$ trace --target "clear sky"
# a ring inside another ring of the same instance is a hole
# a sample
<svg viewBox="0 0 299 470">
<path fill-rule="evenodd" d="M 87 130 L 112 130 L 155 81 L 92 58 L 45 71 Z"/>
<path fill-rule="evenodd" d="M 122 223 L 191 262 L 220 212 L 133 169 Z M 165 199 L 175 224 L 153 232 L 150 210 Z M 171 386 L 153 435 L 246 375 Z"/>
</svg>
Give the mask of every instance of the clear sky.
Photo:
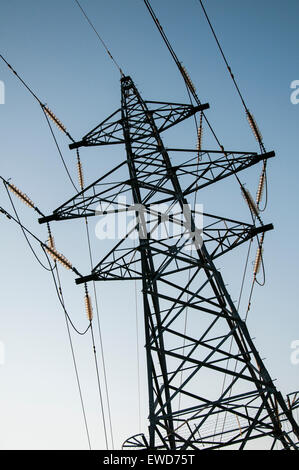
<svg viewBox="0 0 299 470">
<path fill-rule="evenodd" d="M 248 325 L 256 345 L 278 387 L 285 394 L 299 389 L 299 364 L 291 364 L 291 342 L 299 340 L 298 297 L 298 146 L 299 105 L 291 104 L 291 82 L 299 79 L 298 36 L 298 0 L 254 0 L 247 2 L 232 0 L 208 0 L 206 7 L 249 108 L 254 115 L 262 132 L 267 150 L 275 149 L 276 157 L 269 162 L 269 203 L 263 218 L 265 223 L 273 223 L 276 229 L 265 236 L 266 286 L 256 288 Z M 60 308 L 50 276 L 34 259 L 18 227 L 1 215 L 0 275 L 1 285 L 0 310 L 0 339 L 5 355 L 0 362 L 0 449 L 65 449 L 88 448 L 63 312 Z M 77 140 L 120 106 L 119 74 L 74 1 L 12 0 L 1 4 L 0 33 L 0 52 L 13 66 L 43 102 L 48 104 Z M 64 170 L 41 109 L 24 87 L 1 61 L 0 80 L 5 84 L 5 104 L 0 104 L 1 135 L 0 146 L 0 175 L 9 178 L 47 214 L 73 195 L 74 191 Z M 152 5 L 176 53 L 187 69 L 202 101 L 210 104 L 209 117 L 226 148 L 248 151 L 258 150 L 236 93 L 197 0 L 151 0 Z M 165 101 L 188 102 L 184 84 L 144 5 L 143 0 L 82 0 L 82 4 L 114 56 L 126 74 L 131 75 L 144 98 Z M 146 378 L 143 352 L 142 305 L 138 295 L 141 404 L 141 430 L 139 426 L 137 376 L 135 302 L 135 286 L 130 284 L 98 284 L 100 310 L 116 448 L 131 434 L 146 430 Z M 73 335 L 93 449 L 105 448 L 90 339 Z M 52 223 L 57 246 L 84 275 L 90 273 L 83 222 Z M 227 181 L 200 198 L 206 211 L 249 221 L 248 211 L 233 180 Z M 124 156 L 124 148 L 113 151 L 84 149 L 81 154 L 87 182 L 91 182 Z M 67 308 L 74 322 L 82 329 L 86 326 L 82 287 L 75 287 L 73 273 L 63 272 L 62 277 Z M 238 297 L 245 252 L 241 249 L 228 254 L 220 268 L 234 300 Z M 36 214 L 15 200 L 21 219 L 44 241 L 47 237 L 45 227 L 37 225 Z M 196 142 L 195 129 L 190 125 L 168 135 L 169 141 L 192 148 Z M 68 139 L 54 130 L 73 177 L 76 178 L 75 155 L 68 148 Z M 99 259 L 110 244 L 96 239 L 94 220 L 91 224 L 92 243 L 95 260 Z M 242 180 L 255 195 L 260 167 L 242 175 Z M 0 194 L 0 205 L 11 210 L 4 187 Z M 203 146 L 213 144 L 207 135 Z M 245 295 L 241 315 L 247 309 Z"/>
</svg>

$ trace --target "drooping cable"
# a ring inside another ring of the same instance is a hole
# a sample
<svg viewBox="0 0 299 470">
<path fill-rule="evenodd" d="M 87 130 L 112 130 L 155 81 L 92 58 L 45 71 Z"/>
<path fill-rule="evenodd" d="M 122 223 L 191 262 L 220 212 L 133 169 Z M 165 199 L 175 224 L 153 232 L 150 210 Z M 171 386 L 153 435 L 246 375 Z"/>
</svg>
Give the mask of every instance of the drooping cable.
<svg viewBox="0 0 299 470">
<path fill-rule="evenodd" d="M 223 59 L 242 103 L 249 123 L 254 135 L 260 146 L 262 152 L 266 152 L 261 133 L 252 114 L 250 112 L 237 82 L 220 43 L 202 0 L 198 0 L 205 16 Z M 266 174 L 267 165 L 267 161 L 264 160 L 257 191 L 255 204 L 254 202 L 244 187 L 241 188 L 249 206 L 255 217 L 262 223 L 258 213 L 262 212 L 266 209 L 268 200 L 267 173 Z M 263 235 L 259 244 L 255 268 L 259 268 L 259 264 L 262 264 L 264 277 L 264 281 L 261 283 L 256 279 L 257 269 L 254 269 L 254 275 L 249 300 L 249 302 L 245 318 L 247 318 L 250 307 L 254 284 L 264 285 L 265 281 L 265 271 L 261 252 L 264 238 Z M 261 202 L 264 189 L 265 189 L 265 203 L 263 208 L 260 207 Z M 251 242 L 250 247 L 253 246 Z M 248 264 L 248 257 L 246 262 Z"/>
<path fill-rule="evenodd" d="M 66 311 L 64 303 L 61 285 L 60 281 L 56 261 L 53 267 L 46 252 L 42 242 L 27 229 L 22 224 L 19 217 L 11 198 L 10 199 L 12 206 L 16 216 L 16 220 L 14 217 L 1 207 L 0 208 L 0 212 L 6 215 L 7 218 L 12 220 L 20 226 L 25 237 L 27 242 L 34 253 L 37 259 L 44 269 L 50 271 L 55 281 L 54 270 L 56 270 L 59 284 L 56 284 L 56 288 L 59 299 L 61 294 L 63 306 L 68 332 L 73 360 L 74 365 L 76 374 L 77 382 L 79 390 L 80 398 L 84 419 L 87 435 L 89 446 L 90 448 L 90 441 L 88 428 L 85 411 L 81 389 L 77 366 L 69 328 L 68 321 L 69 321 L 74 329 L 80 334 L 73 324 L 69 316 Z M 44 252 L 46 256 L 49 268 L 45 267 L 40 261 L 32 248 L 31 244 L 27 236 L 26 231 L 34 238 L 39 241 Z M 9 197 L 11 195 L 8 193 Z"/>
<path fill-rule="evenodd" d="M 137 384 L 138 406 L 138 416 L 139 432 L 141 432 L 141 402 L 140 371 L 140 367 L 139 346 L 139 331 L 138 310 L 137 285 L 137 281 L 135 278 L 134 283 L 135 299 L 135 317 L 136 339 L 136 345 L 137 367 Z M 134 240 L 134 247 L 136 250 L 135 238 Z M 136 269 L 136 260 L 135 262 L 135 271 Z"/>
<path fill-rule="evenodd" d="M 8 186 L 7 182 L 3 179 L 3 182 L 12 207 L 15 215 L 16 217 L 16 221 L 20 227 L 24 236 L 25 239 L 31 251 L 38 262 L 44 269 L 48 271 L 52 271 L 54 269 L 51 267 L 49 268 L 43 264 L 43 263 L 39 258 L 30 241 L 26 233 L 26 230 L 21 222 L 17 211 L 10 194 L 8 190 Z M 38 240 L 36 236 L 35 238 L 39 241 L 41 240 Z"/>
<path fill-rule="evenodd" d="M 87 419 L 84 402 L 83 398 L 82 389 L 80 381 L 78 369 L 75 353 L 73 343 L 69 326 L 69 320 L 67 315 L 65 315 L 66 326 L 71 352 L 74 367 L 76 378 L 79 394 L 81 406 L 84 422 L 89 449 L 91 450 L 91 446 L 90 435 Z M 62 289 L 61 282 L 58 269 L 57 263 L 55 260 L 55 269 L 58 282 L 58 287 L 62 302 L 65 308 L 65 304 Z"/>
<path fill-rule="evenodd" d="M 39 241 L 46 257 L 47 257 L 50 269 L 43 265 L 36 254 L 26 234 L 26 231 L 30 233 L 33 237 L 33 234 L 24 227 L 21 223 L 12 201 L 9 192 L 8 194 L 14 209 L 17 219 L 15 219 L 8 214 L 4 209 L 0 209 L 7 217 L 11 218 L 18 223 L 22 230 L 27 242 L 38 262 L 46 269 L 51 271 L 57 295 L 65 313 L 65 317 L 77 334 L 84 335 L 90 329 L 92 329 L 91 321 L 85 331 L 81 332 L 76 328 L 66 310 L 62 295 L 61 285 L 56 281 L 53 270 L 56 266 L 52 267 L 47 252 L 55 258 L 55 266 L 57 258 L 59 262 L 63 257 L 58 252 L 54 252 L 53 248 L 49 247 L 35 237 L 34 238 Z M 1 58 L 41 106 L 46 118 L 49 127 L 63 164 L 70 180 L 76 191 L 78 191 L 71 177 L 56 138 L 52 129 L 49 118 L 57 125 L 59 129 L 63 132 L 74 142 L 74 141 L 67 131 L 65 127 L 48 107 L 44 105 L 31 89 L 3 57 L 4 56 L 0 55 Z M 99 383 L 99 377 L 93 331 L 92 333 L 93 347 L 97 371 L 98 385 Z M 22 194 L 24 202 L 33 207 L 30 200 L 23 197 L 27 195 Z M 70 266 L 73 271 L 80 275 L 76 269 L 74 268 L 64 259 L 65 263 L 63 264 Z M 107 448 L 108 448 L 107 439 L 106 428 L 104 423 L 105 436 Z M 88 441 L 90 446 L 90 440 L 87 428 Z M 85 424 L 87 425 L 85 413 L 84 411 L 84 416 Z M 15 191 L 14 191 L 19 197 L 20 195 Z M 69 330 L 69 326 L 67 322 L 68 332 Z M 103 406 L 101 411 L 104 413 Z M 78 377 L 76 367 L 76 376 Z M 74 352 L 72 347 L 72 349 L 72 355 Z M 82 399 L 82 395 L 80 392 L 80 396 Z"/>
<path fill-rule="evenodd" d="M 54 284 L 58 299 L 69 322 L 76 333 L 81 336 L 85 335 L 90 328 L 90 323 L 85 330 L 81 331 L 77 329 L 67 311 L 63 301 L 62 300 L 59 290 L 59 287 L 57 282 L 52 269 L 52 271 L 51 271 Z M 45 255 L 49 261 L 49 256 L 46 249 L 44 244 L 41 245 Z"/>
<path fill-rule="evenodd" d="M 0 208 L 0 212 L 4 213 L 7 217 L 17 223 L 21 228 L 27 242 L 33 253 L 35 257 L 39 263 L 45 270 L 50 271 L 53 277 L 55 285 L 59 300 L 74 330 L 80 335 L 84 335 L 88 330 L 89 326 L 82 332 L 77 329 L 73 323 L 62 302 L 59 294 L 59 290 L 56 281 L 55 276 L 53 276 L 54 267 L 53 267 L 48 263 L 50 267 L 48 268 L 40 261 L 33 248 L 26 233 L 26 232 L 37 241 L 38 241 L 44 253 L 48 260 L 49 260 L 47 252 L 47 245 L 44 243 L 29 230 L 21 223 L 20 219 L 12 200 L 9 193 L 8 193 L 12 206 L 16 216 L 16 218 L 14 217 L 1 207 Z M 72 269 L 76 274 L 81 276 L 79 272 L 72 266 Z"/>
<path fill-rule="evenodd" d="M 28 234 L 37 241 L 40 245 L 44 253 L 48 260 L 49 260 L 48 255 L 46 249 L 47 249 L 47 245 L 43 242 L 27 228 L 22 224 L 16 210 L 16 217 L 12 216 L 8 211 L 1 207 L 0 208 L 0 212 L 4 214 L 7 218 L 12 220 L 20 226 L 23 232 Z M 60 299 L 59 290 L 56 282 L 55 275 L 53 278 L 55 283 L 56 291 L 58 295 L 59 300 L 73 328 L 79 335 L 83 335 L 88 331 L 89 327 L 89 326 L 82 332 L 81 332 L 76 328 L 71 319 L 68 313 L 65 308 L 61 302 L 61 297 Z M 51 272 L 52 276 L 53 276 L 54 267 L 52 267 L 50 263 L 51 268 L 49 268 L 45 267 L 40 261 L 40 263 L 46 270 Z M 75 269 L 77 268 L 72 267 L 72 269 L 77 275 L 81 276 L 81 274 Z M 27 241 L 28 237 L 26 237 Z"/>
<path fill-rule="evenodd" d="M 93 290 L 95 302 L 97 323 L 98 327 L 98 332 L 100 343 L 100 348 L 102 360 L 103 371 L 105 390 L 107 405 L 108 416 L 110 436 L 112 445 L 112 451 L 114 448 L 114 442 L 112 421 L 111 412 L 110 400 L 109 396 L 107 375 L 106 368 L 106 364 L 104 352 L 103 342 L 102 335 L 100 318 L 97 292 L 95 282 L 96 281 L 92 281 L 93 286 Z M 93 265 L 93 260 L 91 246 L 89 229 L 88 222 L 87 218 L 85 218 L 87 238 L 91 269 L 92 269 Z"/>
<path fill-rule="evenodd" d="M 102 335 L 100 318 L 99 309 L 98 299 L 95 281 L 92 281 L 94 297 L 95 301 L 97 324 L 98 328 L 98 332 L 100 343 L 100 348 L 102 361 L 104 381 L 107 406 L 109 426 L 110 435 L 112 446 L 112 451 L 114 448 L 114 441 L 112 421 L 111 412 L 110 400 L 109 395 L 107 374 L 106 369 L 106 364 L 104 350 Z M 79 153 L 79 149 L 76 149 L 77 163 L 78 174 L 79 184 L 82 191 L 84 188 L 84 180 L 83 169 Z M 87 240 L 88 248 L 90 263 L 91 271 L 93 267 L 93 259 L 91 243 L 89 227 L 88 221 L 87 217 L 84 217 L 85 223 Z M 83 197 L 84 200 L 84 194 Z"/>
<path fill-rule="evenodd" d="M 102 392 L 98 363 L 97 354 L 93 329 L 92 322 L 92 314 L 89 313 L 89 309 L 92 309 L 90 303 L 88 309 L 88 301 L 86 306 L 88 313 L 92 344 L 93 354 L 96 372 L 97 382 L 100 401 L 101 413 L 105 439 L 106 447 L 107 451 L 109 447 L 108 444 L 108 439 L 107 432 L 105 415 L 104 410 L 104 406 Z M 85 283 L 85 298 L 89 298 L 88 289 L 87 291 L 87 286 Z"/>
<path fill-rule="evenodd" d="M 43 111 L 48 125 L 55 144 L 62 162 L 65 170 L 70 181 L 76 192 L 78 192 L 78 190 L 70 174 L 69 170 L 62 154 L 61 150 L 54 133 L 50 122 L 49 119 L 48 115 L 43 106 L 42 105 L 42 109 Z"/>
</svg>

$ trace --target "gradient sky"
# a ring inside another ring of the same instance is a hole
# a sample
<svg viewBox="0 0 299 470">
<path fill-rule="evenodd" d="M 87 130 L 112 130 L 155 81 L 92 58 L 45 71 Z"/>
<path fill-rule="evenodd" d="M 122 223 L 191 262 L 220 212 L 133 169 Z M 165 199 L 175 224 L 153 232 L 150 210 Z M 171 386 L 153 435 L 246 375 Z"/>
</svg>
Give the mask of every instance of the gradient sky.
<svg viewBox="0 0 299 470">
<path fill-rule="evenodd" d="M 232 0 L 210 0 L 205 2 L 209 14 L 250 110 L 254 115 L 262 132 L 267 150 L 275 149 L 276 157 L 269 162 L 269 205 L 263 217 L 265 223 L 273 223 L 276 229 L 265 236 L 266 286 L 256 288 L 248 325 L 256 345 L 279 389 L 285 394 L 299 389 L 299 366 L 290 362 L 292 340 L 299 340 L 298 299 L 298 180 L 298 138 L 299 106 L 291 103 L 291 82 L 299 79 L 298 36 L 298 0 L 254 0 L 247 2 Z M 0 338 L 5 350 L 5 361 L 0 366 L 0 449 L 85 449 L 87 443 L 63 313 L 58 302 L 50 276 L 36 262 L 17 226 L 1 215 L 1 259 Z M 0 33 L 1 53 L 19 73 L 43 102 L 48 104 L 76 140 L 120 106 L 119 74 L 73 0 L 12 0 L 1 4 Z M 41 109 L 28 92 L 4 64 L 0 62 L 0 79 L 5 85 L 5 104 L 0 105 L 1 159 L 0 174 L 17 185 L 47 214 L 73 195 L 73 189 L 65 173 Z M 236 93 L 197 0 L 151 0 L 152 5 L 176 53 L 187 69 L 202 101 L 210 104 L 209 117 L 226 149 L 258 151 Z M 82 4 L 114 56 L 126 74 L 131 75 L 144 98 L 165 101 L 188 102 L 184 84 L 148 13 L 142 0 L 82 0 Z M 103 341 L 105 350 L 116 448 L 130 435 L 146 429 L 147 404 L 142 322 L 139 321 L 141 384 L 141 430 L 139 426 L 137 377 L 135 304 L 134 284 L 98 285 Z M 90 339 L 73 336 L 92 441 L 92 448 L 105 448 Z M 52 223 L 57 246 L 84 275 L 89 272 L 86 243 L 83 223 Z M 202 200 L 206 211 L 249 220 L 248 211 L 233 180 L 210 190 Z M 87 182 L 91 182 L 125 154 L 114 151 L 84 149 L 81 154 Z M 63 271 L 62 277 L 67 308 L 75 322 L 82 330 L 87 322 L 84 310 L 83 289 L 75 286 L 73 274 Z M 229 254 L 221 267 L 233 299 L 237 298 L 245 253 L 242 249 Z M 35 214 L 15 200 L 22 221 L 45 241 L 47 237 L 45 226 L 38 226 Z M 169 141 L 193 147 L 197 139 L 191 123 L 168 136 Z M 71 173 L 76 178 L 75 153 L 69 151 L 67 138 L 55 131 Z M 255 168 L 247 174 L 242 174 L 242 180 L 255 195 L 260 169 Z M 94 220 L 91 227 L 94 256 L 98 260 L 109 245 L 96 239 Z M 0 205 L 11 210 L 4 187 L 0 194 Z M 142 319 L 142 306 L 138 296 L 137 311 Z M 245 314 L 246 294 L 240 312 Z M 208 135 L 203 145 L 213 145 Z"/>
</svg>

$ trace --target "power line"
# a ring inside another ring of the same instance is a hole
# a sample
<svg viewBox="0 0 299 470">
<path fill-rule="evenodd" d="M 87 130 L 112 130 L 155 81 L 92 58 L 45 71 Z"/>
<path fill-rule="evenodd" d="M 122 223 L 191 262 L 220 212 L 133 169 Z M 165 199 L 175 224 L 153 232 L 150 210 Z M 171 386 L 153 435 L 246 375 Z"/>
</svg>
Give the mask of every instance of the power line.
<svg viewBox="0 0 299 470">
<path fill-rule="evenodd" d="M 0 207 L 0 211 L 6 215 L 6 217 L 16 222 L 20 226 L 24 236 L 29 246 L 35 257 L 41 266 L 52 274 L 55 284 L 57 294 L 60 301 L 63 307 L 65 315 L 66 323 L 70 344 L 71 350 L 76 376 L 79 392 L 81 404 L 85 425 L 89 447 L 91 450 L 90 438 L 86 416 L 82 393 L 76 360 L 73 346 L 68 321 L 75 331 L 79 334 L 85 334 L 89 327 L 88 327 L 86 331 L 82 333 L 77 330 L 70 318 L 66 310 L 64 302 L 63 297 L 62 289 L 56 261 L 53 267 L 49 258 L 43 246 L 43 243 L 27 229 L 23 225 L 20 220 L 19 216 L 16 209 L 11 197 L 8 191 L 5 183 L 4 183 L 12 206 L 16 216 L 16 219 L 10 215 L 7 211 Z M 49 265 L 49 269 L 40 261 L 27 236 L 26 231 L 37 240 L 39 241 L 44 252 L 46 256 Z M 56 270 L 58 281 L 58 286 L 54 274 L 54 269 Z"/>
<path fill-rule="evenodd" d="M 183 78 L 188 91 L 189 97 L 191 102 L 190 93 L 191 93 L 197 105 L 201 105 L 201 102 L 189 77 L 178 58 L 169 41 L 159 21 L 150 4 L 149 0 L 143 0 L 150 14 L 153 19 L 162 38 L 166 45 L 178 68 Z M 221 150 L 224 154 L 224 155 L 227 160 L 227 153 L 225 152 L 224 147 L 221 143 L 217 136 L 215 131 L 212 126 L 205 114 L 202 110 L 202 115 L 210 130 Z M 237 174 L 235 172 L 234 175 L 241 189 L 242 189 L 242 184 Z"/>
<path fill-rule="evenodd" d="M 186 72 L 182 66 L 175 53 L 159 21 L 150 4 L 149 0 L 143 0 L 146 6 L 157 27 L 157 28 L 177 66 L 184 80 L 191 103 L 192 103 L 190 93 L 199 105 L 200 101 L 196 93 L 193 85 L 188 75 L 186 77 Z M 249 120 L 254 131 L 256 128 L 254 121 L 246 105 L 243 97 L 229 65 L 219 41 L 201 0 L 199 0 L 205 15 L 226 65 L 246 112 L 247 116 L 251 120 Z M 250 250 L 252 244 L 250 243 L 245 265 L 241 288 L 239 296 L 238 306 L 240 305 L 248 263 Z M 224 149 L 211 126 L 204 113 L 203 115 L 218 144 L 225 154 Z M 261 151 L 265 152 L 265 148 L 260 135 L 257 129 L 255 134 L 259 143 Z M 254 286 L 256 281 L 258 282 L 254 276 L 248 304 L 250 306 Z M 266 180 L 266 161 L 264 161 L 262 172 Z M 237 175 L 235 176 L 242 190 L 243 186 Z M 246 319 L 247 319 L 249 307 L 246 313 Z M 257 216 L 259 221 L 262 222 L 258 215 Z M 224 376 L 223 389 L 225 382 L 225 378 Z M 267 203 L 267 196 L 266 201 L 265 208 Z M 230 349 L 231 351 L 232 341 L 231 343 Z M 186 313 L 186 319 L 187 317 L 187 311 Z"/>
<path fill-rule="evenodd" d="M 90 327 L 92 342 L 94 358 L 97 378 L 98 389 L 100 400 L 101 409 L 103 425 L 105 438 L 106 446 L 107 451 L 109 447 L 108 445 L 108 441 L 106 425 L 104 410 L 103 400 L 101 388 L 99 370 L 97 356 L 95 344 L 94 334 L 93 332 L 92 323 L 90 320 Z"/>
<path fill-rule="evenodd" d="M 54 133 L 48 117 L 44 109 L 44 107 L 42 107 L 44 114 L 46 119 L 52 136 L 59 154 L 66 172 L 69 179 L 76 192 L 78 192 L 78 190 L 71 176 L 68 168 L 66 163 L 64 159 L 60 148 Z"/>
<path fill-rule="evenodd" d="M 32 90 L 29 86 L 18 74 L 13 68 L 0 53 L 0 58 L 5 62 L 8 67 L 21 82 L 35 99 L 41 106 L 43 106 L 42 102 L 40 100 L 37 96 Z"/>
<path fill-rule="evenodd" d="M 64 312 L 68 319 L 72 327 L 78 335 L 82 336 L 86 334 L 90 327 L 90 323 L 88 326 L 85 330 L 81 331 L 76 328 L 70 317 L 70 316 L 67 311 L 63 301 L 62 300 L 58 285 L 54 275 L 53 271 L 51 271 L 58 299 L 64 311 Z M 42 243 L 42 248 L 48 260 L 49 260 L 49 258 L 45 248 L 44 247 Z"/>
<path fill-rule="evenodd" d="M 78 0 L 75 0 L 76 3 L 80 9 L 86 19 L 93 30 L 97 36 L 99 40 L 105 49 L 108 55 L 118 69 L 122 77 L 124 74 L 121 68 L 117 62 L 112 55 L 107 46 L 93 24 L 90 19 L 87 15 L 85 11 L 82 7 Z"/>
<path fill-rule="evenodd" d="M 202 0 L 198 0 L 201 6 L 203 11 L 211 30 L 219 49 L 225 63 L 232 79 L 240 98 L 245 109 L 246 111 L 247 109 L 247 105 L 246 107 L 245 101 L 242 95 L 238 85 L 232 72 L 231 68 L 223 51 L 223 49 L 219 41 L 214 29 L 208 16 L 205 8 L 203 4 Z"/>
<path fill-rule="evenodd" d="M 187 74 L 178 58 L 169 41 L 155 13 L 150 4 L 149 0 L 143 0 L 149 12 L 155 23 L 160 34 L 176 64 L 179 70 L 188 89 L 199 106 L 202 103 L 198 97 L 194 88 L 190 83 L 190 79 Z M 220 142 L 216 134 L 204 112 L 203 113 L 204 118 L 210 130 L 221 150 L 223 150 L 223 147 Z"/>
<path fill-rule="evenodd" d="M 112 449 L 114 449 L 114 441 L 112 423 L 110 403 L 108 388 L 108 383 L 106 369 L 106 363 L 104 354 L 104 350 L 102 336 L 100 320 L 98 301 L 97 293 L 95 283 L 93 280 L 93 286 L 95 302 L 98 328 L 98 332 L 100 341 L 100 346 L 102 359 L 105 390 L 107 402 L 108 414 L 109 425 L 111 441 L 112 445 Z M 93 266 L 93 260 L 91 246 L 90 236 L 88 222 L 87 218 L 85 218 L 87 236 L 88 246 L 90 260 L 91 270 Z"/>
<path fill-rule="evenodd" d="M 98 301 L 96 286 L 93 280 L 93 287 L 96 311 L 98 330 L 103 369 L 104 380 L 106 397 L 107 401 L 108 415 L 110 435 L 111 439 L 112 447 L 114 450 L 114 439 L 113 434 L 111 413 L 109 393 L 108 390 L 108 383 L 106 369 L 106 364 L 102 336 L 100 320 Z M 93 267 L 93 259 L 91 243 L 89 227 L 88 221 L 87 217 L 84 217 L 87 239 L 87 241 L 91 271 Z M 79 184 L 82 191 L 84 190 L 84 180 L 83 169 L 82 164 L 80 158 L 79 150 L 77 148 L 77 161 Z M 84 201 L 85 200 L 84 191 L 82 195 Z"/>
<path fill-rule="evenodd" d="M 48 271 L 52 271 L 54 268 L 51 267 L 49 268 L 46 267 L 39 258 L 30 241 L 26 233 L 26 229 L 23 226 L 20 220 L 20 218 L 17 211 L 10 194 L 8 190 L 6 181 L 3 178 L 3 182 L 12 207 L 15 214 L 17 220 L 16 221 L 19 225 L 21 229 L 25 239 L 31 251 L 38 262 L 44 269 Z"/>
<path fill-rule="evenodd" d="M 233 73 L 230 65 L 217 36 L 214 28 L 209 17 L 205 8 L 202 0 L 198 0 L 200 4 L 213 36 L 215 40 L 221 55 L 224 61 L 231 78 L 243 105 L 245 111 L 250 124 L 251 126 L 253 123 L 253 127 L 256 128 L 253 118 L 248 108 L 242 93 Z M 263 209 L 259 208 L 261 212 L 265 211 L 267 206 L 268 198 L 267 173 L 266 174 L 267 164 L 266 159 L 263 164 L 262 175 L 264 175 L 265 181 L 265 203 Z M 266 152 L 266 150 L 260 132 L 254 132 L 260 146 L 262 152 Z"/>
<path fill-rule="evenodd" d="M 29 86 L 14 69 L 0 53 L 0 57 L 14 74 L 18 79 L 35 99 L 39 104 L 43 110 L 45 109 L 48 111 L 49 115 L 54 117 L 55 122 L 56 122 L 61 124 L 52 111 L 47 108 L 46 106 L 38 97 Z M 61 125 L 60 127 L 63 132 L 67 135 L 72 142 L 74 142 L 74 140 L 66 129 L 65 126 Z"/>
<path fill-rule="evenodd" d="M 69 178 L 72 184 L 76 191 L 78 191 L 72 179 L 69 171 L 60 149 L 58 143 L 51 126 L 48 116 L 50 116 L 59 127 L 69 138 L 73 143 L 74 140 L 64 126 L 60 122 L 56 117 L 52 111 L 46 106 L 41 101 L 38 97 L 24 80 L 20 76 L 14 69 L 0 53 L 0 57 L 19 80 L 39 104 L 40 105 L 45 116 L 52 136 L 54 140 L 56 146 L 64 167 Z"/>
<path fill-rule="evenodd" d="M 0 208 L 0 212 L 6 215 L 7 218 L 12 220 L 20 226 L 25 237 L 30 247 L 34 253 L 36 258 L 38 258 L 33 249 L 26 234 L 26 232 L 37 241 L 39 242 L 41 247 L 47 258 L 49 265 L 51 269 L 46 268 L 40 261 L 41 260 L 37 259 L 44 269 L 51 272 L 54 281 L 57 294 L 64 311 L 70 322 L 73 328 L 79 335 L 83 335 L 87 332 L 90 327 L 90 325 L 81 333 L 75 326 L 66 310 L 64 305 L 60 298 L 59 289 L 54 275 L 53 274 L 54 269 L 51 265 L 48 255 L 46 251 L 47 245 L 43 242 L 28 229 L 21 223 L 20 219 L 13 203 L 10 197 L 9 192 L 8 194 L 14 209 L 16 216 L 16 218 L 9 214 L 8 211 L 1 207 Z M 75 268 L 71 268 L 76 274 L 81 276 Z"/>
<path fill-rule="evenodd" d="M 91 450 L 91 446 L 90 435 L 87 420 L 84 402 L 83 399 L 82 390 L 79 376 L 77 363 L 74 350 L 73 343 L 69 326 L 69 323 L 67 315 L 65 315 L 65 318 L 67 330 L 70 346 L 73 363 L 75 372 L 78 389 L 79 393 L 81 406 L 82 410 L 86 433 L 88 442 L 89 449 Z M 63 295 L 60 278 L 57 263 L 55 260 L 55 268 L 58 281 L 58 285 L 61 296 L 62 301 L 64 306 L 64 300 Z"/>
</svg>

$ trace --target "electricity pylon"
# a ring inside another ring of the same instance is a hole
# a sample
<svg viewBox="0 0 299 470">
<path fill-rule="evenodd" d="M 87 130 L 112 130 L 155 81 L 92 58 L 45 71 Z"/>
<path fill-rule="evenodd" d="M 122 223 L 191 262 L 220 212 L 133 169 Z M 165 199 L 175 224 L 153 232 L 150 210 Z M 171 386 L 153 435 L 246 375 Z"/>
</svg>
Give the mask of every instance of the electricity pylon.
<svg viewBox="0 0 299 470">
<path fill-rule="evenodd" d="M 208 107 L 207 103 L 199 106 L 143 100 L 131 78 L 127 76 L 121 78 L 121 107 L 76 143 L 71 144 L 70 148 L 123 144 L 127 153 L 124 160 L 46 217 L 40 219 L 40 223 L 85 217 L 132 211 L 136 216 L 136 224 L 92 270 L 91 274 L 76 280 L 78 284 L 92 281 L 140 280 L 142 284 L 149 405 L 149 427 L 147 435 L 136 435 L 126 441 L 124 446 L 155 449 L 215 449 L 225 447 L 236 449 L 248 448 L 250 441 L 258 440 L 257 447 L 273 449 L 279 443 L 283 449 L 298 448 L 299 430 L 293 415 L 293 407 L 287 404 L 275 386 L 226 288 L 222 276 L 214 263 L 216 259 L 251 239 L 273 228 L 271 224 L 263 225 L 259 218 L 253 218 L 257 223 L 248 223 L 204 213 L 188 206 L 188 198 L 191 194 L 274 156 L 274 152 L 259 154 L 255 153 L 165 148 L 161 136 L 164 131 Z M 128 197 L 115 209 L 114 205 L 119 195 Z M 138 230 L 138 244 L 130 236 Z M 129 175 L 123 175 L 126 167 Z M 204 220 L 203 228 L 198 222 Z"/>
</svg>

